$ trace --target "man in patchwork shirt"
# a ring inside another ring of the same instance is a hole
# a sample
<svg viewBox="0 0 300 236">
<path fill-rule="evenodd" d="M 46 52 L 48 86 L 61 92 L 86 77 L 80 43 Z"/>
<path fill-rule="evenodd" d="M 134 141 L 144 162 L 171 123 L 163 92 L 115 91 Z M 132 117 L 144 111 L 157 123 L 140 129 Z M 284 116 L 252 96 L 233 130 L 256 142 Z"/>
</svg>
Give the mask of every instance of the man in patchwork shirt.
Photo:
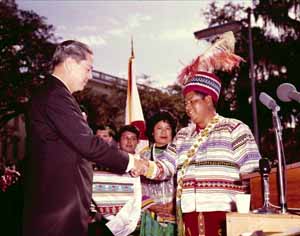
<svg viewBox="0 0 300 236">
<path fill-rule="evenodd" d="M 223 117 L 216 112 L 216 106 L 218 101 L 221 88 L 221 81 L 215 74 L 208 72 L 198 70 L 189 74 L 183 85 L 183 92 L 186 112 L 191 120 L 191 124 L 178 132 L 172 143 L 168 147 L 164 153 L 164 158 L 159 161 L 153 162 L 148 162 L 148 169 L 144 174 L 147 178 L 158 179 L 168 178 L 177 172 L 177 190 L 176 199 L 178 235 L 201 236 L 211 236 L 226 235 L 225 224 L 226 226 L 226 212 L 236 211 L 235 197 L 238 193 L 245 193 L 246 189 L 241 180 L 241 175 L 255 171 L 258 167 L 258 162 L 261 157 L 256 143 L 249 127 L 239 120 Z"/>
</svg>

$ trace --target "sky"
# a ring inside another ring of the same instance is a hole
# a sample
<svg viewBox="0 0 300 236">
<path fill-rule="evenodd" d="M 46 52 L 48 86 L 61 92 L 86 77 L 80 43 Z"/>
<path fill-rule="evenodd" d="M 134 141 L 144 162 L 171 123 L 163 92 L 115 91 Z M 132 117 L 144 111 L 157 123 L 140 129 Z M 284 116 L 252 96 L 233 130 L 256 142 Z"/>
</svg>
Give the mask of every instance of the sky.
<svg viewBox="0 0 300 236">
<path fill-rule="evenodd" d="M 124 1 L 78 1 L 62 0 L 58 1 L 16 0 L 20 10 L 32 10 L 41 16 L 45 17 L 45 22 L 54 26 L 55 30 L 55 36 L 59 38 L 59 42 L 69 39 L 79 40 L 89 45 L 94 53 L 94 69 L 112 75 L 127 78 L 128 61 L 131 51 L 131 38 L 133 38 L 135 57 L 135 68 L 138 82 L 143 84 L 143 77 L 150 77 L 145 81 L 151 81 L 153 87 L 162 88 L 174 83 L 181 69 L 189 63 L 209 46 L 205 40 L 195 40 L 193 32 L 207 28 L 208 24 L 204 17 L 203 13 L 212 1 L 207 0 L 181 1 Z M 232 0 L 242 5 L 251 6 L 251 0 Z M 229 1 L 219 0 L 216 2 L 221 5 Z"/>
</svg>

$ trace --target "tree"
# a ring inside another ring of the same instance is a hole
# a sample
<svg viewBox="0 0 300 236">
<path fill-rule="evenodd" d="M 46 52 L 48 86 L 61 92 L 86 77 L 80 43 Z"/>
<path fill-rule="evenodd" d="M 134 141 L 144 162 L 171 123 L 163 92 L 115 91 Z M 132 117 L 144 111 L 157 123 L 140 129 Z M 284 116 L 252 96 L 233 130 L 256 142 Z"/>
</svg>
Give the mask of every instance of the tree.
<svg viewBox="0 0 300 236">
<path fill-rule="evenodd" d="M 165 91 L 163 91 L 156 89 L 149 89 L 141 92 L 141 98 L 142 104 L 144 111 L 146 120 L 150 118 L 153 114 L 159 110 L 166 110 L 172 113 L 178 122 L 178 129 L 186 125 L 187 125 L 188 120 L 185 114 L 185 109 L 183 100 L 181 87 L 175 84 L 167 87 Z"/>
<path fill-rule="evenodd" d="M 74 94 L 78 102 L 86 107 L 88 111 L 88 121 L 91 126 L 96 125 L 105 125 L 110 124 L 117 128 L 125 124 L 126 89 L 117 86 L 112 86 L 111 91 L 109 95 L 96 93 L 89 88 L 81 92 Z M 181 88 L 177 85 L 173 85 L 168 87 L 165 91 L 158 90 L 147 86 L 139 87 L 139 92 L 144 114 L 146 120 L 160 109 L 167 110 L 171 112 L 176 118 L 180 127 L 187 123 L 187 118 L 185 114 L 184 107 L 181 95 Z"/>
<path fill-rule="evenodd" d="M 111 87 L 109 94 L 103 94 L 94 92 L 91 88 L 87 88 L 82 91 L 75 94 L 76 100 L 87 109 L 88 113 L 88 122 L 91 126 L 96 125 L 110 125 L 118 127 L 124 124 L 125 114 L 126 92 L 125 90 L 120 88 L 120 87 L 116 85 Z"/>
<path fill-rule="evenodd" d="M 12 138 L 17 138 L 14 133 L 10 134 L 10 130 L 3 128 L 6 122 L 20 114 L 25 113 L 27 101 L 31 94 L 32 90 L 43 82 L 43 75 L 48 69 L 50 58 L 54 48 L 53 26 L 45 24 L 45 19 L 30 11 L 19 10 L 15 2 L 11 0 L 2 0 L 0 3 L 0 95 L 0 140 L 5 145 L 0 148 L 5 148 L 5 146 Z M 21 235 L 22 203 L 22 181 L 18 181 L 15 185 L 12 186 L 4 193 L 0 191 L 1 206 L 2 212 L 0 217 L 1 225 L 1 231 L 7 235 Z M 1 154 L 0 164 L 4 167 L 8 164 L 2 151 Z"/>
<path fill-rule="evenodd" d="M 14 1 L 10 0 L 5 0 L 0 2 L 0 76 L 0 128 L 9 120 L 19 114 L 24 112 L 25 106 L 30 96 L 33 89 L 43 83 L 45 73 L 49 68 L 49 64 L 55 45 L 55 38 L 53 32 L 53 26 L 45 24 L 45 18 L 39 16 L 32 11 L 25 11 L 19 9 Z"/>
<path fill-rule="evenodd" d="M 0 76 L 0 126 L 2 127 L 7 121 L 16 116 L 25 112 L 28 99 L 29 99 L 33 90 L 44 82 L 45 74 L 49 69 L 49 63 L 55 48 L 56 39 L 54 35 L 54 26 L 45 24 L 45 18 L 38 15 L 32 11 L 26 11 L 18 9 L 17 4 L 11 0 L 5 0 L 0 2 Z M 87 89 L 75 95 L 76 99 L 87 108 L 89 115 L 89 122 L 92 124 L 105 124 L 110 123 L 119 126 L 124 125 L 124 117 L 126 97 L 126 91 L 114 86 L 110 95 L 100 94 L 95 94 L 91 90 Z M 148 87 L 147 91 L 140 91 L 141 95 L 142 104 L 144 108 L 145 117 L 162 107 L 173 107 L 173 104 L 179 104 L 178 99 L 173 103 L 174 94 L 170 97 L 168 92 L 164 92 Z M 171 109 L 178 115 L 184 110 L 183 106 L 175 105 L 175 109 Z M 178 109 L 181 109 L 180 113 Z"/>
<path fill-rule="evenodd" d="M 300 83 L 297 77 L 300 57 L 300 10 L 298 1 L 264 1 L 260 0 L 253 10 L 255 19 L 263 22 L 262 25 L 257 24 L 252 27 L 254 55 L 254 62 L 255 76 L 257 87 L 257 93 L 266 92 L 275 99 L 276 97 L 276 90 L 279 84 L 285 82 L 289 82 L 299 87 Z M 220 104 L 221 113 L 231 110 L 230 116 L 236 117 L 251 126 L 252 121 L 251 119 L 252 115 L 249 100 L 251 96 L 250 90 L 249 69 L 249 63 L 243 63 L 239 71 L 235 71 L 231 74 L 221 74 L 224 83 Z M 237 5 L 231 3 L 225 4 L 222 8 L 218 8 L 215 3 L 211 3 L 209 10 L 204 13 L 211 26 L 226 23 L 234 20 L 241 21 L 244 26 L 240 32 L 236 34 L 236 53 L 249 61 L 248 56 L 248 26 L 246 22 L 247 10 L 243 6 Z M 289 132 L 288 127 L 290 123 L 291 117 L 299 117 L 300 112 L 299 107 L 295 102 L 287 103 L 278 102 L 281 107 L 280 115 L 285 128 L 284 133 L 286 150 L 288 149 L 287 153 L 295 153 L 299 156 L 299 151 L 294 152 L 295 145 L 289 145 L 288 139 L 297 140 L 296 136 L 300 129 L 298 124 L 294 129 L 293 132 Z M 274 143 L 274 139 L 268 137 L 272 135 L 272 123 L 270 111 L 265 108 L 262 104 L 258 103 L 258 116 L 259 124 L 262 140 L 261 150 L 262 154 L 274 158 L 276 156 L 269 156 L 272 152 L 270 143 Z M 298 160 L 292 160 L 293 156 L 287 156 L 287 162 L 293 162 Z M 294 18 L 290 17 L 294 14 Z"/>
</svg>

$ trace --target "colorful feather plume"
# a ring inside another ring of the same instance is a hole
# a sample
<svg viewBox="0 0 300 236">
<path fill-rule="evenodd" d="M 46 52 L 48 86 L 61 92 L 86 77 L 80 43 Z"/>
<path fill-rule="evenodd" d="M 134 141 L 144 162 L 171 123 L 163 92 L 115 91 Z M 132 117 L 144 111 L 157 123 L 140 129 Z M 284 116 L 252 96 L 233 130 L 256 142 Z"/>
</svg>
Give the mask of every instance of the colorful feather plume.
<svg viewBox="0 0 300 236">
<path fill-rule="evenodd" d="M 245 61 L 244 59 L 234 53 L 234 49 L 235 41 L 234 35 L 232 31 L 230 31 L 223 34 L 201 55 L 200 55 L 182 70 L 178 77 L 178 81 L 182 86 L 186 83 L 188 79 L 193 77 L 198 71 L 203 71 L 212 73 L 217 70 L 226 71 L 231 71 L 233 68 L 238 67 L 241 61 Z"/>
</svg>

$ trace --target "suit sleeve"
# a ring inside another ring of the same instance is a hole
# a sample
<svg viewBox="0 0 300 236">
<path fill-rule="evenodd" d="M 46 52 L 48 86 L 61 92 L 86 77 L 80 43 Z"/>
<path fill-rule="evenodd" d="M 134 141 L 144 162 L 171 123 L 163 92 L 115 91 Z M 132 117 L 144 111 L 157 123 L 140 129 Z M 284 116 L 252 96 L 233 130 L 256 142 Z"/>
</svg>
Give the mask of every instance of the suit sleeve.
<svg viewBox="0 0 300 236">
<path fill-rule="evenodd" d="M 83 157 L 101 166 L 106 167 L 117 173 L 125 173 L 129 160 L 129 156 L 124 152 L 119 151 L 116 147 L 110 146 L 101 139 L 94 135 L 92 133 L 87 123 L 83 118 L 78 106 L 75 102 L 74 98 L 71 95 L 67 94 L 63 91 L 59 90 L 52 93 L 47 102 L 46 112 L 47 118 L 57 133 L 68 145 L 79 153 Z"/>
</svg>

